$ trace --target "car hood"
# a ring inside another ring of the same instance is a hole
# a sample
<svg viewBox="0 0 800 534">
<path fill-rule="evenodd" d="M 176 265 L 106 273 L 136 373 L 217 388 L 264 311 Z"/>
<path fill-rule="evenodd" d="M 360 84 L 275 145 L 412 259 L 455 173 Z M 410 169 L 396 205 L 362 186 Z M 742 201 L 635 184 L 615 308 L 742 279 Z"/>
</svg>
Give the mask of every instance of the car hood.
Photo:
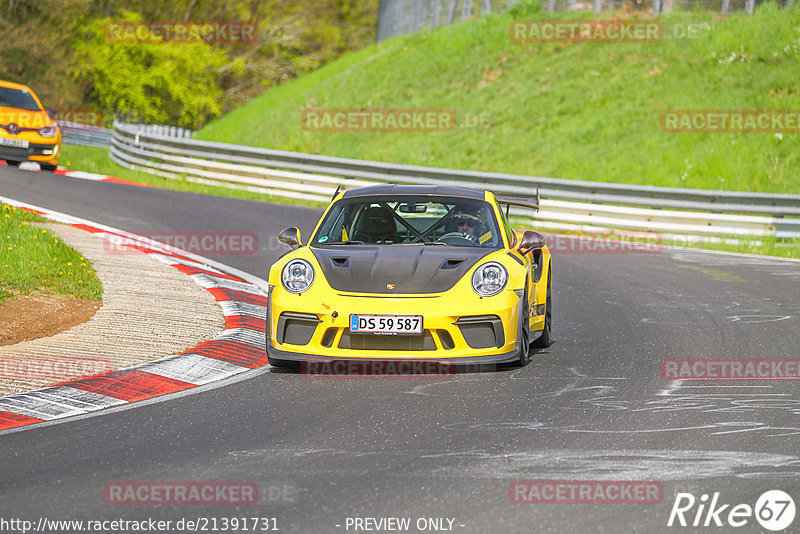
<svg viewBox="0 0 800 534">
<path fill-rule="evenodd" d="M 462 247 L 391 245 L 357 245 L 332 248 L 310 248 L 330 285 L 335 290 L 349 292 L 386 294 L 413 294 L 436 293 L 449 290 L 482 258 L 494 251 L 493 249 Z"/>
<path fill-rule="evenodd" d="M 46 126 L 54 124 L 45 111 L 31 111 L 20 109 L 0 106 L 0 124 L 7 125 L 14 123 L 23 128 L 29 128 L 40 129 Z"/>
</svg>

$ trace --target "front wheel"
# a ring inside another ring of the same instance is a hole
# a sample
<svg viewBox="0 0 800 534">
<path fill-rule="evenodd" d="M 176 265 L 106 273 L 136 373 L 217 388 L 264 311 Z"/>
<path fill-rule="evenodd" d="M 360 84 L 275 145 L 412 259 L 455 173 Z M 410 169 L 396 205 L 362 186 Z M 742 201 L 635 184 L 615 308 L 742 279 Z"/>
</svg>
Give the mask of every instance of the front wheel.
<svg viewBox="0 0 800 534">
<path fill-rule="evenodd" d="M 530 361 L 530 345 L 528 329 L 525 326 L 525 321 L 530 319 L 530 308 L 527 299 L 527 294 L 523 294 L 522 303 L 520 307 L 519 330 L 521 338 L 520 349 L 520 354 L 518 360 L 514 364 L 515 366 L 522 367 L 526 366 Z"/>
<path fill-rule="evenodd" d="M 537 348 L 544 348 L 548 347 L 552 344 L 551 329 L 552 302 L 551 289 L 551 276 L 549 271 L 548 273 L 548 280 L 546 294 L 545 323 L 541 336 L 534 341 L 533 345 Z"/>
</svg>

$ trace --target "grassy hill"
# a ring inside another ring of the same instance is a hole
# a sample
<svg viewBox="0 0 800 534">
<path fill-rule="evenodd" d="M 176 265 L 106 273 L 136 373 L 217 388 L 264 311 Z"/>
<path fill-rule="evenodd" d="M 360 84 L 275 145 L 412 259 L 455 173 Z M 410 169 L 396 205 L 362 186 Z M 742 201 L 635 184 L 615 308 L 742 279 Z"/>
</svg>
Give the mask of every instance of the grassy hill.
<svg viewBox="0 0 800 534">
<path fill-rule="evenodd" d="M 712 13 L 680 13 L 663 15 L 664 40 L 653 43 L 604 43 L 520 44 L 509 39 L 509 23 L 514 19 L 594 18 L 589 12 L 547 14 L 536 10 L 537 4 L 523 3 L 510 12 L 394 39 L 342 57 L 319 70 L 269 90 L 207 126 L 196 136 L 202 139 L 305 152 L 433 166 L 569 178 L 682 187 L 777 192 L 800 192 L 800 133 L 666 133 L 659 125 L 660 112 L 669 109 L 800 109 L 800 4 L 788 10 L 771 3 L 761 5 L 752 16 L 739 12 L 725 18 Z M 301 115 L 303 108 L 429 108 L 454 110 L 460 126 L 448 132 L 320 132 L 301 129 Z M 465 124 L 469 117 L 483 119 L 477 126 Z"/>
</svg>

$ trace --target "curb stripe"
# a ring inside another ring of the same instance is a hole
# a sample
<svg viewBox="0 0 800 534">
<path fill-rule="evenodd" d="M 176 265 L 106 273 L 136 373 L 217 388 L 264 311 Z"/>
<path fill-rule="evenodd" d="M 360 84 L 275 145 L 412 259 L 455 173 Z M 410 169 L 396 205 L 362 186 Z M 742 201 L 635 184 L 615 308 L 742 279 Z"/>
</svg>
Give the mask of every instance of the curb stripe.
<svg viewBox="0 0 800 534">
<path fill-rule="evenodd" d="M 260 306 L 266 307 L 267 303 L 267 297 L 260 294 L 253 294 L 226 288 L 208 288 L 208 291 L 214 296 L 217 301 L 223 301 L 230 300 L 239 302 L 243 302 Z"/>
<path fill-rule="evenodd" d="M 244 282 L 241 278 L 231 275 L 224 274 L 217 271 L 212 271 L 205 269 L 199 268 L 192 266 L 181 264 L 177 264 L 179 265 L 174 265 L 175 268 L 188 275 L 204 274 L 216 277 L 243 283 Z"/>
<path fill-rule="evenodd" d="M 246 371 L 247 368 L 220 360 L 192 353 L 188 353 L 170 357 L 154 362 L 141 365 L 137 369 L 154 374 L 197 385 L 201 385 L 228 377 Z"/>
<path fill-rule="evenodd" d="M 52 420 L 87 413 L 91 411 L 124 403 L 124 401 L 89 392 L 79 390 L 74 388 L 62 386 L 54 386 L 0 399 L 0 405 L 7 410 L 20 414 L 44 420 Z"/>
<path fill-rule="evenodd" d="M 206 342 L 187 352 L 196 354 L 220 360 L 237 365 L 253 369 L 267 364 L 266 352 L 255 348 L 246 344 L 234 341 L 217 341 L 213 342 Z"/>
<path fill-rule="evenodd" d="M 85 413 L 86 412 L 73 406 L 69 406 L 56 402 L 54 402 L 50 399 L 41 397 L 40 390 L 19 394 L 13 396 L 0 399 L 0 409 L 11 412 L 43 420 L 52 420 Z"/>
<path fill-rule="evenodd" d="M 226 329 L 238 329 L 243 328 L 251 330 L 256 330 L 265 334 L 266 332 L 266 319 L 262 319 L 243 315 L 231 315 L 225 317 Z"/>
<path fill-rule="evenodd" d="M 163 250 L 150 248 L 140 245 L 135 245 L 131 244 L 126 246 L 144 253 L 155 256 L 156 255 L 170 257 L 180 261 L 180 263 L 199 264 L 191 259 L 165 249 Z M 213 272 L 219 272 L 209 266 L 203 266 L 207 269 L 209 269 Z M 168 247 L 166 244 L 164 247 Z"/>
<path fill-rule="evenodd" d="M 130 402 L 144 399 L 189 388 L 195 385 L 181 381 L 134 369 L 127 369 L 103 374 L 91 378 L 73 381 L 60 384 Z"/>
<path fill-rule="evenodd" d="M 82 409 L 86 411 L 92 411 L 106 407 L 124 404 L 124 401 L 107 396 L 66 386 L 54 386 L 31 392 L 32 393 L 37 393 L 42 397 L 57 402 Z"/>
<path fill-rule="evenodd" d="M 74 178 L 95 181 L 143 187 L 151 187 L 149 184 L 132 181 L 94 173 L 89 173 L 81 171 L 73 171 L 66 169 L 58 169 L 53 172 L 56 174 Z"/>
<path fill-rule="evenodd" d="M 172 266 L 179 264 L 187 265 L 192 266 L 201 266 L 202 264 L 193 260 L 187 259 L 182 257 L 161 252 L 153 252 L 148 254 L 152 257 L 165 264 Z M 206 265 L 205 269 L 214 270 L 207 266 Z"/>
<path fill-rule="evenodd" d="M 150 184 L 143 183 L 122 179 L 111 177 L 110 176 L 105 179 L 99 180 L 104 182 L 111 183 L 126 185 L 130 185 L 142 187 L 151 187 Z"/>
<path fill-rule="evenodd" d="M 211 341 L 233 341 L 249 345 L 266 353 L 266 342 L 265 333 L 252 330 L 244 327 L 232 329 L 226 329 Z"/>
<path fill-rule="evenodd" d="M 85 224 L 80 223 L 76 223 L 71 225 L 73 227 L 94 234 L 103 233 L 103 231 L 99 229 Z M 38 213 L 41 215 L 47 215 L 44 213 Z"/>
<path fill-rule="evenodd" d="M 4 411 L 0 411 L 0 430 L 4 430 L 18 427 L 40 422 L 44 421 L 41 419 L 35 418 Z M 5 163 L 4 161 L 3 163 L 2 167 Z"/>
<path fill-rule="evenodd" d="M 261 291 L 251 284 L 244 282 L 238 282 L 231 280 L 219 278 L 204 274 L 189 275 L 198 285 L 207 289 L 215 287 L 223 287 L 227 289 L 231 289 L 248 293 L 255 295 L 262 295 Z"/>
<path fill-rule="evenodd" d="M 240 315 L 247 315 L 256 318 L 265 319 L 266 315 L 265 305 L 259 305 L 236 301 L 229 300 L 227 301 L 220 301 L 219 304 L 223 310 L 223 315 L 229 316 Z"/>
</svg>

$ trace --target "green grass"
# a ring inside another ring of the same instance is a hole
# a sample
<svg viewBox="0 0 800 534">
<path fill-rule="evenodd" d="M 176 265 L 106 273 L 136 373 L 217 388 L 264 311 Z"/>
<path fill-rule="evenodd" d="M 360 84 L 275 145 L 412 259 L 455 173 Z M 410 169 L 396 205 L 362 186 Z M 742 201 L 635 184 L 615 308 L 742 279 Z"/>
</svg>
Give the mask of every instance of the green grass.
<svg viewBox="0 0 800 534">
<path fill-rule="evenodd" d="M 60 165 L 69 169 L 92 173 L 102 174 L 136 182 L 148 184 L 153 187 L 195 193 L 262 201 L 318 207 L 324 207 L 324 203 L 294 199 L 289 199 L 250 191 L 196 183 L 187 181 L 182 178 L 176 179 L 160 177 L 141 171 L 133 170 L 120 166 L 110 159 L 108 149 L 103 148 L 63 144 Z"/>
<path fill-rule="evenodd" d="M 63 243 L 56 234 L 48 230 L 34 226 L 32 222 L 46 222 L 46 219 L 25 210 L 3 204 L 0 219 L 0 300 L 0 304 L 10 297 L 28 294 L 36 291 L 52 294 L 58 294 L 92 300 L 100 300 L 102 295 L 102 286 L 90 261 L 81 256 L 79 252 Z"/>
<path fill-rule="evenodd" d="M 715 243 L 699 242 L 673 241 L 665 240 L 663 245 L 672 245 L 684 247 L 718 250 L 740 253 L 792 258 L 800 259 L 800 239 L 782 240 L 778 240 L 772 236 L 765 236 L 758 239 L 744 239 L 731 236 L 727 239 L 733 240 L 735 239 L 740 242 L 736 244 L 728 243 Z"/>
<path fill-rule="evenodd" d="M 510 14 L 499 14 L 391 40 L 348 55 L 312 73 L 269 90 L 199 131 L 199 139 L 305 152 L 402 163 L 552 177 L 680 187 L 786 193 L 800 190 L 800 134 L 666 133 L 658 124 L 662 109 L 800 109 L 800 4 L 786 10 L 771 2 L 760 6 L 752 16 L 739 11 L 721 21 L 714 13 L 676 13 L 663 16 L 666 38 L 658 43 L 614 43 L 518 44 L 509 39 Z M 452 108 L 458 117 L 485 114 L 489 123 L 478 127 L 462 125 L 449 132 L 312 132 L 301 129 L 301 110 L 308 108 Z M 594 18 L 589 12 L 528 14 L 519 18 Z M 691 38 L 675 38 L 689 24 L 695 30 L 706 25 Z"/>
</svg>

